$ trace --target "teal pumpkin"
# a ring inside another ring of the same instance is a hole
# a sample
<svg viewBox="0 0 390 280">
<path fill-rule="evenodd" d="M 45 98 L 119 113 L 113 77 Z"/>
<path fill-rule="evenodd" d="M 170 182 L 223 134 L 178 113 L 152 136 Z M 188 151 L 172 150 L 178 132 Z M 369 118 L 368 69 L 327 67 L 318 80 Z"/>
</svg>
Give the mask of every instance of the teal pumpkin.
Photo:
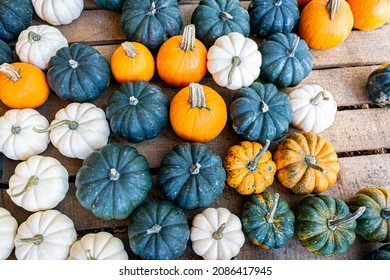
<svg viewBox="0 0 390 280">
<path fill-rule="evenodd" d="M 386 63 L 381 66 L 377 69 L 372 72 L 369 76 L 365 88 L 365 92 L 369 98 L 374 104 L 384 108 L 390 108 L 390 63 Z"/>
<path fill-rule="evenodd" d="M 162 91 L 160 87 L 151 84 L 145 81 L 137 81 L 124 84 L 110 95 L 106 111 L 107 119 L 109 120 L 111 129 L 115 134 L 131 142 L 136 143 L 157 137 L 168 122 L 168 115 L 169 101 L 167 97 Z"/>
<path fill-rule="evenodd" d="M 363 260 L 390 260 L 390 244 L 386 244 L 375 250 L 369 252 L 363 256 Z"/>
<path fill-rule="evenodd" d="M 77 173 L 75 183 L 77 189 L 76 196 L 81 206 L 92 212 L 93 215 L 103 220 L 111 220 L 115 219 L 119 220 L 127 218 L 136 208 L 145 201 L 152 186 L 152 177 L 150 173 L 148 163 L 144 156 L 140 154 L 134 147 L 126 146 L 122 147 L 116 144 L 108 144 L 101 149 L 90 154 L 83 162 L 82 166 Z"/>
<path fill-rule="evenodd" d="M 33 8 L 30 0 L 0 0 L 0 39 L 5 41 L 9 41 L 17 38 L 22 31 L 26 29 L 32 24 Z"/>
<path fill-rule="evenodd" d="M 251 196 L 249 200 L 243 205 L 241 221 L 242 219 L 243 230 L 247 235 L 250 241 L 254 244 L 259 246 L 264 249 L 280 248 L 285 246 L 294 233 L 294 227 L 295 217 L 293 212 L 289 207 L 288 203 L 277 193 L 263 192 L 263 193 Z"/>
<path fill-rule="evenodd" d="M 226 35 L 232 32 L 238 32 L 242 34 L 246 37 L 248 36 L 250 31 L 249 22 L 249 15 L 247 11 L 240 6 L 240 0 L 201 0 L 199 4 L 194 11 L 191 17 L 191 23 L 195 25 L 196 29 L 196 37 L 203 42 L 206 47 L 207 48 L 211 47 L 214 43 L 216 39 L 224 35 Z"/>
<path fill-rule="evenodd" d="M 158 174 L 157 181 L 161 187 L 161 191 L 166 198 L 173 201 L 181 207 L 187 209 L 192 209 L 209 206 L 222 192 L 225 186 L 226 174 L 222 164 L 222 160 L 218 155 L 213 153 L 206 145 L 199 143 L 182 143 L 177 145 L 163 157 Z"/>
<path fill-rule="evenodd" d="M 94 0 L 94 2 L 98 7 L 103 9 L 112 11 L 117 12 L 121 12 L 123 4 L 124 4 L 125 0 Z"/>
<path fill-rule="evenodd" d="M 51 89 L 62 99 L 67 101 L 80 103 L 93 101 L 99 97 L 108 87 L 110 80 L 111 70 L 108 62 L 97 50 L 90 46 L 79 43 L 75 43 L 68 47 L 64 47 L 57 51 L 56 55 L 49 60 L 47 76 L 48 83 Z"/>
<path fill-rule="evenodd" d="M 309 75 L 312 70 L 313 64 L 313 57 L 309 50 L 308 46 L 305 41 L 299 38 L 296 34 L 291 33 L 285 34 L 281 33 L 277 33 L 270 36 L 259 48 L 259 50 L 262 55 L 262 62 L 260 74 L 260 78 L 267 83 L 273 83 L 279 88 L 292 87 L 298 85 L 303 79 Z"/>
<path fill-rule="evenodd" d="M 281 138 L 286 133 L 293 118 L 293 112 L 290 106 L 290 101 L 288 96 L 284 93 L 278 91 L 275 85 L 271 84 L 263 84 L 255 81 L 251 86 L 242 88 L 234 93 L 229 109 L 229 114 L 234 132 L 242 136 L 249 141 L 255 141 L 265 143 L 267 139 L 271 141 Z"/>
<path fill-rule="evenodd" d="M 249 4 L 248 10 L 250 17 L 250 26 L 251 34 L 255 34 L 259 37 L 268 37 L 273 34 L 281 32 L 282 33 L 289 33 L 297 26 L 300 15 L 298 7 L 297 0 L 254 0 Z"/>
<path fill-rule="evenodd" d="M 128 235 L 130 247 L 134 254 L 145 260 L 166 260 L 175 259 L 181 256 L 187 248 L 187 243 L 189 239 L 190 231 L 186 216 L 180 208 L 168 201 L 149 201 L 136 209 L 130 218 L 130 223 L 128 226 Z"/>
<path fill-rule="evenodd" d="M 160 47 L 167 39 L 180 33 L 183 23 L 182 16 L 176 0 L 128 0 L 123 4 L 121 19 L 121 25 L 124 31 L 127 40 L 139 42 L 146 46 L 154 53 L 156 53 Z"/>
<path fill-rule="evenodd" d="M 0 65 L 2 65 L 4 63 L 12 63 L 14 60 L 14 55 L 12 50 L 9 46 L 8 44 L 1 40 L 0 41 Z"/>
</svg>

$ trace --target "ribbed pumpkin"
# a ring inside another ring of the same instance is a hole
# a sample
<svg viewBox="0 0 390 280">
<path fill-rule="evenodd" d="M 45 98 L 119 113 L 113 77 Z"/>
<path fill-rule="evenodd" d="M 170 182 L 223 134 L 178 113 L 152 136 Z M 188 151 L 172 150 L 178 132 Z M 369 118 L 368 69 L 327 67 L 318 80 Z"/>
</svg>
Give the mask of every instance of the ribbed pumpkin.
<svg viewBox="0 0 390 280">
<path fill-rule="evenodd" d="M 371 251 L 364 255 L 363 258 L 365 260 L 390 260 L 390 244 L 387 244 L 382 246 L 376 250 Z"/>
<path fill-rule="evenodd" d="M 371 101 L 376 105 L 386 108 L 390 108 L 390 62 L 382 65 L 378 68 L 372 72 L 371 72 L 369 76 L 365 87 L 365 91 Z"/>
<path fill-rule="evenodd" d="M 14 238 L 16 234 L 18 226 L 17 220 L 15 219 L 7 209 L 0 207 L 0 260 L 4 260 L 8 258 L 12 252 L 14 247 Z"/>
<path fill-rule="evenodd" d="M 12 63 L 14 60 L 14 55 L 12 50 L 9 45 L 2 40 L 0 38 L 0 65 L 2 65 L 4 63 Z"/>
<path fill-rule="evenodd" d="M 126 0 L 93 0 L 95 4 L 99 7 L 103 9 L 112 11 L 116 12 L 120 12 L 122 11 L 122 7 L 125 1 Z"/>
<path fill-rule="evenodd" d="M 326 140 L 322 135 L 307 132 L 303 134 L 299 133 L 288 135 L 284 140 L 279 143 L 272 159 L 275 161 L 277 170 L 276 174 L 279 181 L 286 188 L 291 189 L 294 193 L 301 194 L 320 193 L 324 191 L 335 183 L 337 179 L 337 175 L 340 169 L 337 155 L 332 144 Z"/>
<path fill-rule="evenodd" d="M 0 3 L 0 39 L 5 41 L 9 41 L 18 37 L 21 32 L 32 24 L 33 8 L 30 0 L 2 0 Z"/>
<path fill-rule="evenodd" d="M 365 1 L 357 0 L 347 0 L 348 4 L 349 4 L 353 14 L 354 20 L 354 28 L 361 30 L 371 30 L 379 27 L 385 24 L 390 18 L 390 0 L 363 0 Z"/>
</svg>

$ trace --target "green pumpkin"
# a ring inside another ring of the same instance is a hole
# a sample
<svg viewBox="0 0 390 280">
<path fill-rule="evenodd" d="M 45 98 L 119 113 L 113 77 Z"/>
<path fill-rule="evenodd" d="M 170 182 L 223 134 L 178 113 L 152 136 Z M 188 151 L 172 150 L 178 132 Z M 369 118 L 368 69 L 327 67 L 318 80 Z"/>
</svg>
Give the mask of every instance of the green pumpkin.
<svg viewBox="0 0 390 280">
<path fill-rule="evenodd" d="M 121 12 L 123 4 L 124 4 L 125 0 L 94 0 L 94 2 L 98 7 L 103 9 L 112 11 L 117 12 Z"/>
<path fill-rule="evenodd" d="M 160 168 L 158 173 L 157 182 L 161 187 L 161 191 L 166 198 L 173 201 L 181 207 L 187 209 L 192 209 L 209 206 L 222 192 L 225 186 L 226 174 L 222 164 L 222 159 L 216 154 L 210 151 L 206 145 L 199 143 L 182 143 L 177 145 L 165 155 L 161 162 Z"/>
<path fill-rule="evenodd" d="M 12 63 L 14 60 L 14 55 L 12 50 L 9 46 L 8 44 L 1 40 L 0 41 L 0 65 L 2 65 L 4 63 Z"/>
<path fill-rule="evenodd" d="M 150 173 L 148 163 L 144 156 L 140 154 L 134 147 L 126 146 L 121 146 L 114 144 L 108 144 L 98 151 L 93 152 L 83 161 L 83 165 L 76 174 L 76 196 L 80 204 L 98 218 L 105 220 L 110 220 L 115 219 L 119 220 L 127 218 L 134 210 L 137 207 L 145 201 L 152 186 L 152 177 Z"/>
<path fill-rule="evenodd" d="M 247 11 L 240 6 L 240 0 L 201 0 L 199 4 L 194 11 L 191 18 L 191 23 L 195 25 L 196 29 L 196 37 L 203 42 L 206 47 L 208 48 L 212 46 L 217 38 L 232 32 L 238 32 L 242 34 L 246 37 L 248 36 L 250 31 L 249 22 L 249 15 Z"/>
<path fill-rule="evenodd" d="M 263 84 L 255 81 L 251 86 L 242 88 L 233 95 L 229 110 L 229 114 L 234 132 L 242 136 L 249 141 L 255 141 L 265 143 L 267 139 L 271 141 L 281 138 L 286 133 L 293 118 L 293 112 L 290 106 L 290 102 L 289 98 L 285 93 L 279 92 L 274 84 Z"/>
<path fill-rule="evenodd" d="M 274 84 L 279 88 L 292 87 L 298 85 L 303 79 L 309 75 L 312 70 L 313 64 L 313 57 L 309 50 L 308 46 L 305 41 L 299 38 L 296 34 L 290 33 L 286 34 L 280 33 L 276 33 L 269 37 L 259 48 L 259 50 L 262 55 L 262 61 L 260 74 L 260 78 L 265 82 Z"/>
<path fill-rule="evenodd" d="M 360 208 L 355 213 L 351 214 L 347 205 L 344 201 L 328 196 L 318 195 L 306 196 L 299 204 L 295 211 L 295 216 L 296 220 L 295 227 L 295 232 L 304 248 L 319 256 L 332 256 L 344 254 L 348 250 L 349 246 L 355 242 L 356 236 L 355 232 L 356 224 L 356 219 L 364 212 L 365 208 Z"/>
<path fill-rule="evenodd" d="M 128 235 L 130 247 L 134 254 L 145 260 L 165 260 L 176 259 L 184 253 L 187 247 L 187 243 L 189 239 L 190 231 L 186 216 L 180 208 L 168 201 L 149 201 L 136 209 L 130 218 L 130 223 L 128 227 Z"/>
<path fill-rule="evenodd" d="M 286 245 L 288 240 L 294 235 L 294 227 L 295 217 L 293 212 L 287 203 L 279 194 L 275 194 L 268 192 L 263 192 L 263 193 L 251 196 L 249 200 L 244 204 L 241 217 L 243 229 L 252 243 L 259 246 L 264 249 L 280 248 Z"/>
<path fill-rule="evenodd" d="M 363 260 L 390 260 L 390 244 L 387 244 L 382 246 L 376 250 L 371 251 L 364 255 Z"/>
<path fill-rule="evenodd" d="M 390 108 L 390 63 L 386 63 L 388 64 L 384 64 L 377 69 L 372 72 L 369 76 L 365 87 L 365 91 L 369 98 L 374 104 L 384 108 Z"/>
<path fill-rule="evenodd" d="M 383 188 L 363 188 L 353 196 L 349 203 L 350 210 L 353 211 L 362 206 L 366 207 L 364 214 L 357 219 L 357 224 L 356 233 L 364 239 L 368 241 L 381 242 L 390 242 L 390 190 Z"/>
<path fill-rule="evenodd" d="M 62 99 L 67 101 L 80 103 L 93 101 L 99 97 L 107 88 L 110 81 L 111 69 L 108 62 L 97 50 L 90 46 L 79 43 L 75 43 L 68 47 L 61 48 L 49 61 L 47 76 L 48 83 L 51 89 Z"/>
<path fill-rule="evenodd" d="M 295 28 L 298 23 L 299 18 L 300 14 L 298 7 L 297 0 L 254 0 L 249 4 L 248 10 L 250 17 L 250 26 L 251 34 L 255 34 L 259 37 L 267 37 L 273 34 L 281 32 L 282 33 L 289 33 Z"/>
<path fill-rule="evenodd" d="M 17 38 L 22 31 L 26 29 L 32 24 L 33 8 L 30 0 L 0 0 L 0 39 L 5 41 L 9 41 Z"/>
<path fill-rule="evenodd" d="M 160 47 L 167 39 L 180 33 L 183 23 L 182 16 L 176 0 L 127 0 L 124 4 L 122 9 L 121 22 L 122 27 L 126 36 L 127 40 L 139 42 L 145 45 L 154 53 L 156 53 Z"/>
</svg>

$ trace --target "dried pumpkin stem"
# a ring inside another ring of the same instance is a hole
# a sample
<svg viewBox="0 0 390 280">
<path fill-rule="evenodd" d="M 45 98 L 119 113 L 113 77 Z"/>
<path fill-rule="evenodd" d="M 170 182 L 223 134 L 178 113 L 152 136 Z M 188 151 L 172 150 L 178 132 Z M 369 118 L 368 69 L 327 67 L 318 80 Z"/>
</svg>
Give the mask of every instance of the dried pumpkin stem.
<svg viewBox="0 0 390 280">
<path fill-rule="evenodd" d="M 320 91 L 314 98 L 310 99 L 310 104 L 315 105 L 317 105 L 317 102 L 320 97 L 322 97 L 323 100 L 329 100 L 329 98 L 326 93 L 325 91 Z"/>
<path fill-rule="evenodd" d="M 115 168 L 111 168 L 109 173 L 108 175 L 110 180 L 115 181 L 119 180 L 120 176 L 120 174 Z"/>
<path fill-rule="evenodd" d="M 39 178 L 35 175 L 34 175 L 30 177 L 26 185 L 20 192 L 16 193 L 12 193 L 12 190 L 11 193 L 11 197 L 18 197 L 24 194 L 29 191 L 29 189 L 33 186 L 37 185 L 39 182 Z"/>
<path fill-rule="evenodd" d="M 335 16 L 335 15 L 338 11 L 340 4 L 340 0 L 329 0 L 327 6 L 327 8 L 330 13 L 331 20 L 333 20 Z"/>
<path fill-rule="evenodd" d="M 14 124 L 11 128 L 11 133 L 14 134 L 20 134 L 21 130 L 21 128 L 19 124 Z"/>
<path fill-rule="evenodd" d="M 230 14 L 224 11 L 219 14 L 220 19 L 224 20 L 229 19 L 231 19 L 229 20 L 233 19 L 233 16 Z"/>
<path fill-rule="evenodd" d="M 193 165 L 189 168 L 190 173 L 193 175 L 199 174 L 201 166 L 199 163 L 197 163 Z"/>
<path fill-rule="evenodd" d="M 269 108 L 269 106 L 263 101 L 261 101 L 261 105 L 260 106 L 263 113 L 264 113 L 268 112 Z"/>
<path fill-rule="evenodd" d="M 185 52 L 192 51 L 194 50 L 196 46 L 195 33 L 195 25 L 191 24 L 186 26 L 185 26 L 182 37 L 182 39 L 181 43 L 179 47 Z"/>
<path fill-rule="evenodd" d="M 231 65 L 232 63 L 232 65 L 229 71 L 228 76 L 228 84 L 229 86 L 232 82 L 232 78 L 235 71 L 237 67 L 241 64 L 241 60 L 239 56 L 233 56 L 232 59 Z"/>
<path fill-rule="evenodd" d="M 280 6 L 282 4 L 283 0 L 275 0 L 273 1 L 275 6 Z"/>
<path fill-rule="evenodd" d="M 33 131 L 39 133 L 44 133 L 49 132 L 55 129 L 64 125 L 68 125 L 69 129 L 74 130 L 76 130 L 77 129 L 79 124 L 75 121 L 67 120 L 62 120 L 58 122 L 46 128 L 44 128 L 40 129 L 35 127 L 34 126 Z"/>
<path fill-rule="evenodd" d="M 146 12 L 146 15 L 150 16 L 155 14 L 156 13 L 155 4 L 155 3 L 154 0 L 148 8 Z"/>
<path fill-rule="evenodd" d="M 274 218 L 277 208 L 279 200 L 280 195 L 277 193 L 275 193 L 274 196 L 274 201 L 273 206 L 271 210 L 266 216 L 267 222 L 268 224 L 272 224 L 274 222 Z"/>
<path fill-rule="evenodd" d="M 30 31 L 27 36 L 28 40 L 29 43 L 31 44 L 37 41 L 40 41 L 41 40 L 41 36 L 38 34 L 32 31 Z"/>
<path fill-rule="evenodd" d="M 125 43 L 124 41 L 121 45 L 127 56 L 131 58 L 132 59 L 134 59 L 139 53 L 136 49 L 133 44 L 127 41 Z"/>
<path fill-rule="evenodd" d="M 206 108 L 206 99 L 205 94 L 203 88 L 200 84 L 196 83 L 190 83 L 189 88 L 190 94 L 190 98 L 189 102 L 191 103 L 191 108 L 196 108 L 194 107 L 201 108 Z"/>
<path fill-rule="evenodd" d="M 267 139 L 265 144 L 263 148 L 260 151 L 250 163 L 248 167 L 249 170 L 252 171 L 256 170 L 258 163 L 258 162 L 263 155 L 268 149 L 270 144 L 270 140 Z"/>
<path fill-rule="evenodd" d="M 36 245 L 38 245 L 42 243 L 44 239 L 43 235 L 39 234 L 33 237 L 29 238 L 25 238 L 15 239 L 16 242 L 23 243 L 32 243 Z"/>
<path fill-rule="evenodd" d="M 358 210 L 351 214 L 347 215 L 347 216 L 337 220 L 327 220 L 328 228 L 332 231 L 336 230 L 337 227 L 341 225 L 357 219 L 363 214 L 366 208 L 365 206 L 362 206 L 358 208 Z"/>
<path fill-rule="evenodd" d="M 295 35 L 294 41 L 293 42 L 291 46 L 286 52 L 287 55 L 291 57 L 293 57 L 294 56 L 296 51 L 299 44 L 300 38 L 299 36 Z"/>
<path fill-rule="evenodd" d="M 139 101 L 136 97 L 132 96 L 129 98 L 129 105 L 134 106 L 138 104 L 139 102 Z"/>
<path fill-rule="evenodd" d="M 71 58 L 68 62 L 69 66 L 73 69 L 77 68 L 78 66 L 78 62 L 72 59 Z"/>
<path fill-rule="evenodd" d="M 4 73 L 8 78 L 10 80 L 14 82 L 18 81 L 21 78 L 20 71 L 15 68 L 15 67 L 8 63 L 2 63 L 4 64 L 0 65 L 0 72 Z"/>
<path fill-rule="evenodd" d="M 90 249 L 88 249 L 84 251 L 85 255 L 87 260 L 95 260 L 97 259 L 93 257 Z"/>
<path fill-rule="evenodd" d="M 305 160 L 309 167 L 321 172 L 321 173 L 325 174 L 328 172 L 325 169 L 318 165 L 317 166 L 317 161 L 315 157 L 310 155 L 305 157 Z"/>
<path fill-rule="evenodd" d="M 383 208 L 381 211 L 381 217 L 385 219 L 390 220 L 390 208 Z"/>
<path fill-rule="evenodd" d="M 223 223 L 216 231 L 212 233 L 212 238 L 216 240 L 219 240 L 223 238 L 223 230 L 225 229 L 226 225 L 226 223 Z"/>
<path fill-rule="evenodd" d="M 160 225 L 156 224 L 154 225 L 149 229 L 146 230 L 146 234 L 150 234 L 159 233 L 162 228 Z"/>
</svg>

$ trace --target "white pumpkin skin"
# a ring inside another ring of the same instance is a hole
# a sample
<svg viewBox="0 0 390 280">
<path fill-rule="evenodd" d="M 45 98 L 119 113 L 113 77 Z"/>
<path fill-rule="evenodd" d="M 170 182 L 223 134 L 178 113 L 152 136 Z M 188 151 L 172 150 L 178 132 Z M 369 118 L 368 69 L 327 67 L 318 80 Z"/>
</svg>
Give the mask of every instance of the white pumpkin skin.
<svg viewBox="0 0 390 280">
<path fill-rule="evenodd" d="M 69 260 L 128 260 L 128 255 L 124 249 L 124 245 L 120 239 L 115 237 L 111 234 L 107 232 L 100 232 L 96 234 L 91 233 L 84 236 L 78 241 L 73 244 L 70 250 Z"/>
<path fill-rule="evenodd" d="M 40 154 L 46 150 L 50 141 L 48 133 L 36 133 L 33 128 L 36 126 L 41 127 L 45 127 L 49 124 L 47 119 L 36 110 L 27 108 L 29 109 L 12 109 L 7 111 L 0 119 L 0 151 L 8 158 L 14 160 L 25 160 L 31 156 Z"/>
<path fill-rule="evenodd" d="M 296 89 L 289 94 L 290 100 L 290 104 L 294 114 L 292 125 L 297 128 L 305 132 L 319 133 L 330 127 L 333 123 L 335 121 L 337 109 L 337 105 L 331 93 L 324 90 L 320 85 L 305 85 Z"/>
<path fill-rule="evenodd" d="M 260 67 L 262 63 L 262 56 L 255 41 L 242 35 L 241 33 L 235 32 L 230 33 L 230 34 L 222 36 L 215 41 L 214 45 L 210 47 L 207 56 L 207 67 L 213 78 L 216 83 L 221 86 L 226 87 L 231 90 L 235 90 L 249 86 L 260 76 Z M 233 66 L 236 61 L 237 65 Z"/>
<path fill-rule="evenodd" d="M 14 238 L 16 234 L 18 226 L 16 219 L 13 217 L 9 211 L 1 207 L 0 208 L 0 260 L 4 260 L 8 258 L 12 251 L 14 247 Z"/>
<path fill-rule="evenodd" d="M 17 259 L 22 260 L 65 260 L 68 258 L 71 245 L 77 240 L 77 234 L 73 222 L 70 218 L 56 210 L 47 210 L 34 213 L 24 222 L 19 227 L 15 239 L 15 254 Z"/>
<path fill-rule="evenodd" d="M 42 70 L 46 70 L 48 67 L 48 63 L 51 57 L 55 55 L 58 50 L 64 47 L 68 47 L 68 41 L 57 28 L 47 25 L 39 25 L 37 26 L 30 26 L 25 30 L 21 32 L 19 36 L 15 46 L 15 50 L 19 58 L 22 62 L 29 63 L 36 66 Z"/>
<path fill-rule="evenodd" d="M 25 161 L 18 164 L 15 169 L 15 173 L 11 177 L 9 181 L 9 188 L 7 192 L 10 196 L 12 201 L 17 205 L 25 209 L 25 210 L 34 212 L 44 210 L 51 209 L 57 206 L 64 198 L 69 188 L 68 177 L 68 173 L 58 160 L 51 157 L 37 156 L 32 156 Z"/>
<path fill-rule="evenodd" d="M 32 0 L 33 7 L 37 15 L 43 20 L 47 22 L 52 25 L 65 25 L 70 23 L 76 19 L 80 16 L 84 6 L 84 0 Z"/>
<path fill-rule="evenodd" d="M 192 242 L 192 247 L 195 253 L 207 260 L 229 260 L 238 254 L 245 241 L 245 237 L 242 231 L 242 227 L 240 219 L 225 208 L 206 208 L 203 212 L 195 216 L 192 223 L 190 238 Z M 219 230 L 224 223 L 225 225 L 219 240 L 215 239 L 219 235 L 215 233 Z"/>
</svg>

